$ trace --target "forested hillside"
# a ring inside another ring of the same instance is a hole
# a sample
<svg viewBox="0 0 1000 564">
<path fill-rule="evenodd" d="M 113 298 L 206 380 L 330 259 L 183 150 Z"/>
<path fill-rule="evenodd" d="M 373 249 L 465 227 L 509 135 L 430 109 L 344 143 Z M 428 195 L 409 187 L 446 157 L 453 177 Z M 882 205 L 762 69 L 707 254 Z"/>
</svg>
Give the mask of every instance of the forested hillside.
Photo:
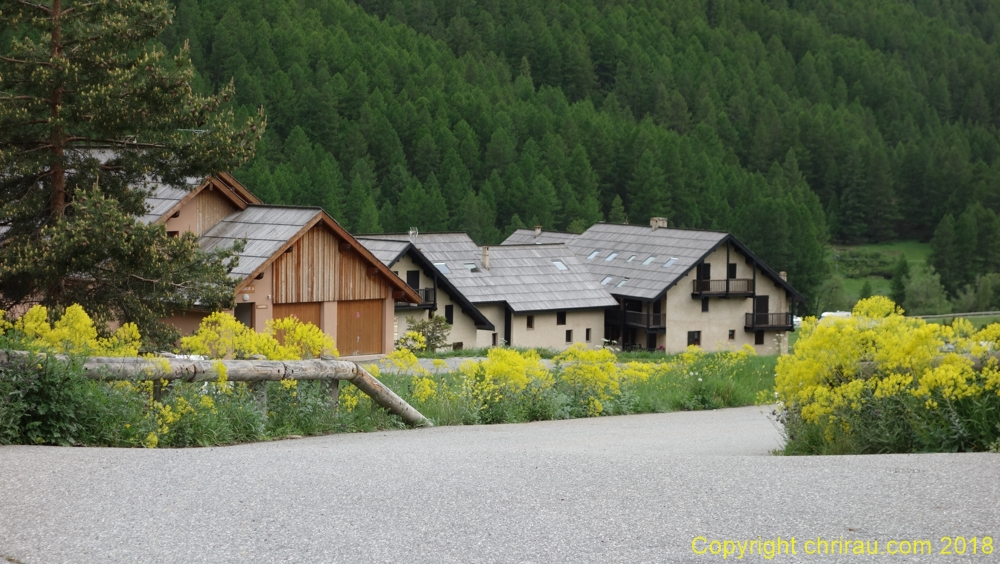
<svg viewBox="0 0 1000 564">
<path fill-rule="evenodd" d="M 235 80 L 238 107 L 246 113 L 264 105 L 270 124 L 255 161 L 235 175 L 270 203 L 322 205 L 354 232 L 451 229 L 468 231 L 478 242 L 495 243 L 514 228 L 539 224 L 548 229 L 579 231 L 600 220 L 644 223 L 652 215 L 667 216 L 674 226 L 731 230 L 808 295 L 826 275 L 822 252 L 828 239 L 850 243 L 906 237 L 928 239 L 947 213 L 956 218 L 977 201 L 991 214 L 1000 207 L 1000 54 L 1000 2 L 968 0 L 883 1 L 827 0 L 756 2 L 737 0 L 657 0 L 609 2 L 586 0 L 361 0 L 360 5 L 338 0 L 179 0 L 174 24 L 160 39 L 174 50 L 188 39 L 204 90 Z"/>
</svg>

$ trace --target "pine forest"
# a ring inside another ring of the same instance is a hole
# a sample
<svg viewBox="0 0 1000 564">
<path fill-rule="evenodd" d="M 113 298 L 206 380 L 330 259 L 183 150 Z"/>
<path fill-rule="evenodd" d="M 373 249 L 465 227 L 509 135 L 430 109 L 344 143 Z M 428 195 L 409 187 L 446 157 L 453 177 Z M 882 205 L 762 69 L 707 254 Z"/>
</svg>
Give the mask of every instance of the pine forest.
<svg viewBox="0 0 1000 564">
<path fill-rule="evenodd" d="M 607 1 L 565 0 L 177 0 L 173 23 L 159 39 L 172 52 L 188 42 L 197 72 L 196 87 L 207 95 L 234 83 L 237 116 L 252 116 L 263 106 L 269 123 L 254 160 L 233 173 L 267 203 L 322 206 L 353 233 L 464 230 L 480 244 L 496 244 L 517 227 L 580 232 L 598 221 L 645 223 L 652 216 L 668 217 L 671 226 L 731 231 L 808 296 L 829 276 L 825 255 L 828 243 L 870 243 L 904 239 L 930 240 L 936 231 L 959 230 L 946 242 L 951 252 L 976 252 L 979 272 L 1000 271 L 1000 135 L 1000 3 L 992 0 L 672 0 Z"/>
</svg>

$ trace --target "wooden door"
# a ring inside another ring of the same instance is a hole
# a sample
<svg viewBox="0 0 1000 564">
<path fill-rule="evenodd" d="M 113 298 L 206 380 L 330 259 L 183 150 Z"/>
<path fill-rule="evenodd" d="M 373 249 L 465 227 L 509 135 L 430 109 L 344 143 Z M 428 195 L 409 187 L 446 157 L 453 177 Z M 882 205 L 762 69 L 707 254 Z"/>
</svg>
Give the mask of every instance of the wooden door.
<svg viewBox="0 0 1000 564">
<path fill-rule="evenodd" d="M 342 356 L 347 356 L 374 354 L 379 354 L 383 353 L 384 333 L 383 329 L 384 323 L 384 300 L 349 300 L 338 302 L 337 346 Z"/>
<path fill-rule="evenodd" d="M 308 302 L 304 303 L 273 304 L 273 315 L 274 319 L 281 319 L 293 315 L 299 319 L 302 323 L 311 323 L 317 327 L 322 329 L 321 320 L 321 302 Z"/>
</svg>

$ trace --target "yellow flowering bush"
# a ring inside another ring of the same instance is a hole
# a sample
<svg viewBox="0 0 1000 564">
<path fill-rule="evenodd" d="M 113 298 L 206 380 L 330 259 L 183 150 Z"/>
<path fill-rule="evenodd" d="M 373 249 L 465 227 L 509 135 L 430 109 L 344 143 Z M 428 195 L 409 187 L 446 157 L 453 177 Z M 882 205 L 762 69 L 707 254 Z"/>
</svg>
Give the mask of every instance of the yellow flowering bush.
<svg viewBox="0 0 1000 564">
<path fill-rule="evenodd" d="M 187 353 L 219 359 L 246 359 L 254 355 L 262 355 L 271 360 L 299 360 L 305 358 L 317 358 L 324 355 L 339 356 L 334 341 L 313 324 L 301 322 L 294 316 L 268 321 L 264 332 L 259 333 L 238 321 L 233 315 L 223 312 L 214 312 L 203 319 L 194 335 L 181 338 L 181 349 Z"/>
<path fill-rule="evenodd" d="M 33 306 L 12 324 L 5 321 L 0 328 L 4 330 L 12 329 L 23 336 L 24 342 L 19 344 L 30 350 L 43 351 L 51 351 L 56 353 L 122 357 L 138 355 L 141 339 L 137 326 L 132 323 L 125 323 L 107 338 L 98 337 L 98 331 L 92 320 L 81 306 L 75 304 L 68 307 L 60 318 L 50 325 L 48 308 L 40 305 Z"/>
<path fill-rule="evenodd" d="M 902 452 L 926 450 L 983 450 L 1000 435 L 1000 429 L 988 422 L 990 411 L 1000 409 L 1000 396 L 992 391 L 997 387 L 996 359 L 984 359 L 1000 340 L 1000 326 L 989 326 L 978 332 L 966 319 L 957 319 L 949 326 L 928 323 L 920 319 L 904 317 L 902 309 L 883 296 L 858 301 L 850 318 L 805 319 L 794 354 L 779 358 L 775 381 L 776 398 L 781 402 L 789 452 Z M 986 360 L 984 370 L 976 371 L 975 365 Z"/>
<path fill-rule="evenodd" d="M 606 348 L 588 349 L 583 343 L 577 343 L 554 358 L 563 366 L 560 377 L 587 406 L 587 415 L 598 416 L 604 411 L 604 404 L 620 394 L 621 390 L 621 374 L 616 365 L 617 357 Z"/>
</svg>

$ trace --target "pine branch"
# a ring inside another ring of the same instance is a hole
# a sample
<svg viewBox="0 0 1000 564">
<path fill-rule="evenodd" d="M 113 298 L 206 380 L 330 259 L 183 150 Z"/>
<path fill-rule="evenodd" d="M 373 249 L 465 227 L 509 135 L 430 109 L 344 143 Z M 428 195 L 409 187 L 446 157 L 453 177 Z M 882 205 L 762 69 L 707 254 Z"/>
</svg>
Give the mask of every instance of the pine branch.
<svg viewBox="0 0 1000 564">
<path fill-rule="evenodd" d="M 16 2 L 25 6 L 39 10 L 46 14 L 51 14 L 51 9 L 43 5 L 37 4 L 23 0 L 15 0 Z"/>
<path fill-rule="evenodd" d="M 34 65 L 43 66 L 51 68 L 54 66 L 49 62 L 35 61 L 28 61 L 16 59 L 0 56 L 0 61 L 2 61 L 14 64 L 29 65 Z"/>
</svg>

